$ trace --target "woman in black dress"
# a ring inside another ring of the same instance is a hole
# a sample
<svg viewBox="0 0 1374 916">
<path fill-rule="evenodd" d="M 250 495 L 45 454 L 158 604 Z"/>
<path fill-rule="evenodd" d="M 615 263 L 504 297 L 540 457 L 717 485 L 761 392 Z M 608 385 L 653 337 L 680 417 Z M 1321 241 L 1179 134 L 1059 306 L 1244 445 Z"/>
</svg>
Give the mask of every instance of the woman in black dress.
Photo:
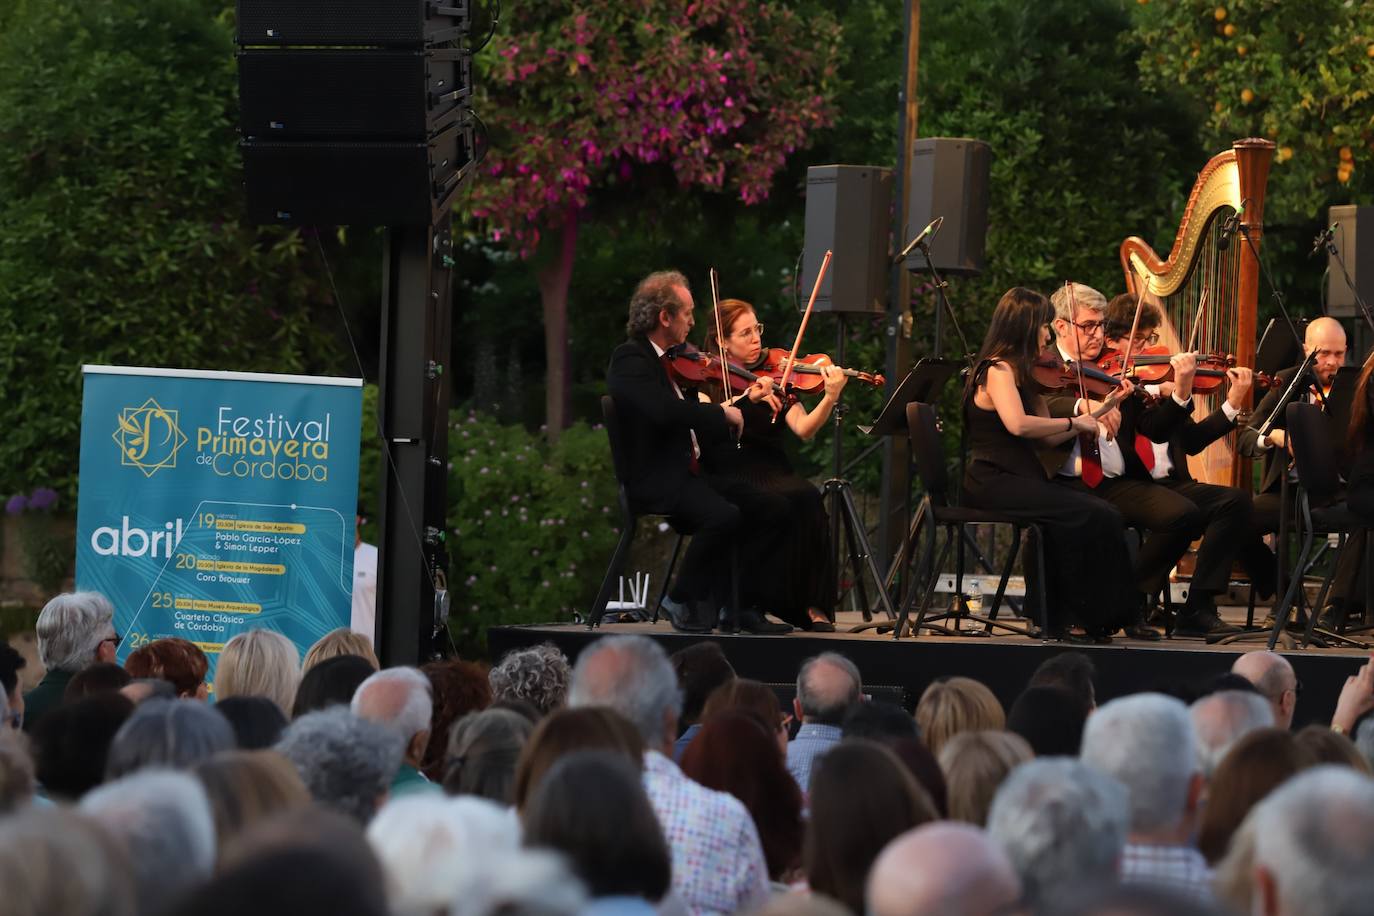
<svg viewBox="0 0 1374 916">
<path fill-rule="evenodd" d="M 836 367 L 822 368 L 825 385 L 821 399 L 809 410 L 799 402 L 786 407 L 771 392 L 771 384 L 754 385 L 746 394 L 731 394 L 730 401 L 742 411 L 746 424 L 737 449 L 731 443 L 711 448 L 702 457 L 708 472 L 741 478 L 766 491 L 785 497 L 790 506 L 790 524 L 780 532 L 759 532 L 755 542 L 746 541 L 741 548 L 747 564 L 740 569 L 740 604 L 768 612 L 800 628 L 816 631 L 834 631 L 831 615 L 835 599 L 835 577 L 829 520 L 820 491 L 808 480 L 796 473 L 784 450 L 787 434 L 808 441 L 825 425 L 848 378 Z M 753 370 L 763 362 L 762 328 L 750 303 L 728 298 L 720 302 L 725 355 L 733 363 Z M 713 326 L 707 336 L 705 351 L 716 355 L 720 349 Z M 723 388 L 713 391 L 713 400 L 724 400 Z M 775 409 L 783 409 L 777 423 L 773 422 Z"/>
<path fill-rule="evenodd" d="M 1080 625 L 1088 636 L 1102 641 L 1130 615 L 1137 600 L 1119 511 L 1105 501 L 1052 484 L 1036 454 L 1036 445 L 1051 447 L 1081 433 L 1097 434 L 1097 420 L 1086 414 L 1068 418 L 1051 418 L 1030 371 L 1037 356 L 1051 341 L 1052 306 L 1043 295 L 1017 286 L 1001 296 L 965 391 L 964 412 L 969 450 L 963 490 L 964 504 L 1039 523 L 1043 531 L 1048 623 L 1051 637 L 1066 638 L 1072 625 Z"/>
<path fill-rule="evenodd" d="M 1371 377 L 1374 373 L 1374 353 L 1370 354 L 1362 370 L 1357 386 L 1353 402 L 1347 445 L 1353 456 L 1353 461 L 1347 489 L 1347 506 L 1366 523 L 1374 527 L 1374 387 L 1371 383 Z"/>
</svg>

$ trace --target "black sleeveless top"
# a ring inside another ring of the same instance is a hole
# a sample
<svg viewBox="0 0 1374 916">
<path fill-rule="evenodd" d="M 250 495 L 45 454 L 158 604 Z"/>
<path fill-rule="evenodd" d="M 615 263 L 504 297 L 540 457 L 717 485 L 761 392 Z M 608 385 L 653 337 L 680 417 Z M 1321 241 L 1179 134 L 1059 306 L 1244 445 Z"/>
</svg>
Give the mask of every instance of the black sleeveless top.
<svg viewBox="0 0 1374 916">
<path fill-rule="evenodd" d="M 976 368 L 975 381 L 965 398 L 964 415 L 969 458 L 975 462 L 984 462 L 1011 474 L 1045 480 L 1047 475 L 1039 460 L 1032 440 L 1009 433 L 996 410 L 980 408 L 974 401 L 977 386 L 984 384 L 987 371 L 992 364 L 1002 360 L 985 360 Z M 1035 397 L 1022 388 L 1018 388 L 1023 408 L 1028 415 L 1036 415 Z"/>
</svg>

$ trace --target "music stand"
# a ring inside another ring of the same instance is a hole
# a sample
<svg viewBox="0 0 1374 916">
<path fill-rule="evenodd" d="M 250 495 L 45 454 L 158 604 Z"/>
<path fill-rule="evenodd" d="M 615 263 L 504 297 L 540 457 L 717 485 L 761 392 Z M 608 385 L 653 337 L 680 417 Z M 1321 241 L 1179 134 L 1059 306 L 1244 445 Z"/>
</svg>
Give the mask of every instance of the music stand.
<svg viewBox="0 0 1374 916">
<path fill-rule="evenodd" d="M 1266 327 L 1256 351 L 1254 370 L 1272 375 L 1301 361 L 1301 341 L 1295 338 L 1293 328 L 1278 319 L 1271 319 Z M 1300 318 L 1296 326 L 1299 333 L 1305 332 L 1306 320 Z"/>
</svg>

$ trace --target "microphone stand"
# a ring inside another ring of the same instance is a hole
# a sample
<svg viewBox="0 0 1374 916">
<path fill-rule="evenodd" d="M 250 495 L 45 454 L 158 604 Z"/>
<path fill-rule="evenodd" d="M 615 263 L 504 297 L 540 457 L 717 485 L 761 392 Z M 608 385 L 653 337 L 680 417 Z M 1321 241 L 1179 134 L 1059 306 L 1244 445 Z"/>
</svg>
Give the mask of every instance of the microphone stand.
<svg viewBox="0 0 1374 916">
<path fill-rule="evenodd" d="M 927 268 L 932 276 L 941 305 L 936 311 L 936 317 L 934 343 L 934 354 L 937 358 L 941 356 L 941 337 L 940 322 L 941 310 L 948 313 L 950 321 L 960 341 L 963 351 L 963 358 L 966 364 L 972 366 L 973 354 L 955 313 L 947 297 L 946 291 L 948 284 L 939 273 L 933 262 L 928 244 L 924 240 L 915 245 L 922 252 Z"/>
<path fill-rule="evenodd" d="M 1240 221 L 1237 226 L 1239 232 L 1260 267 L 1263 276 L 1272 298 L 1289 328 L 1301 352 L 1303 345 L 1303 340 L 1286 308 L 1284 297 L 1278 288 L 1266 261 L 1260 257 L 1259 253 L 1245 223 Z"/>
<path fill-rule="evenodd" d="M 1373 332 L 1374 330 L 1374 317 L 1371 313 L 1370 308 L 1358 291 L 1355 284 L 1348 271 L 1345 260 L 1333 237 L 1329 235 L 1325 235 L 1324 247 L 1330 255 L 1336 259 L 1346 283 L 1361 310 L 1362 315 Z"/>
</svg>

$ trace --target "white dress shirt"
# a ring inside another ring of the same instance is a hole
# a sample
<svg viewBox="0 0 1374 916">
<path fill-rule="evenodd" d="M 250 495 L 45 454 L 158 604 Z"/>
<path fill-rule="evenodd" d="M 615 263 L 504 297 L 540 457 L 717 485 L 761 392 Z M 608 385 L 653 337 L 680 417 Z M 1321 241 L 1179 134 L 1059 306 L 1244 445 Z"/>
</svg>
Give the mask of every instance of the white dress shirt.
<svg viewBox="0 0 1374 916">
<path fill-rule="evenodd" d="M 1098 449 L 1104 478 L 1113 478 L 1121 476 L 1124 472 L 1124 460 L 1119 442 L 1114 438 L 1109 440 L 1104 429 L 1099 428 L 1098 437 Z M 1075 435 L 1073 445 L 1068 457 L 1057 473 L 1061 476 L 1074 477 L 1082 477 L 1082 464 L 1081 445 L 1079 437 Z M 1079 399 L 1074 408 L 1075 415 L 1086 407 L 1085 402 Z M 1056 343 L 1061 358 L 1067 361 L 1072 358 Z"/>
<path fill-rule="evenodd" d="M 701 450 L 699 446 L 695 432 L 689 428 L 694 458 L 699 459 L 701 455 Z M 675 392 L 679 399 L 685 400 L 684 394 L 678 385 L 676 380 L 671 373 L 668 373 L 670 381 Z M 649 340 L 657 356 L 661 358 L 666 351 L 653 341 Z"/>
</svg>

